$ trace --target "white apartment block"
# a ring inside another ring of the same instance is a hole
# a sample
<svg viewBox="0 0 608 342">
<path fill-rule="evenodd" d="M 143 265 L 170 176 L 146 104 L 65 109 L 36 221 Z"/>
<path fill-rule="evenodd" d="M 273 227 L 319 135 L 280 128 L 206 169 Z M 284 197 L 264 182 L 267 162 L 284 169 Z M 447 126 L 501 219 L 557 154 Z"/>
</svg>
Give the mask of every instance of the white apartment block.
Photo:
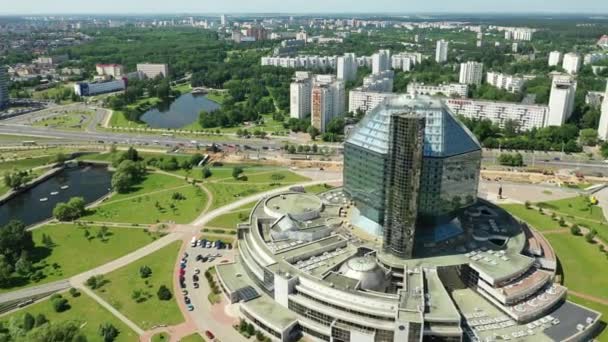
<svg viewBox="0 0 608 342">
<path fill-rule="evenodd" d="M 337 77 L 339 80 L 350 81 L 356 80 L 357 76 L 357 72 L 358 66 L 355 54 L 351 53 L 345 53 L 344 56 L 337 58 Z"/>
<path fill-rule="evenodd" d="M 389 97 L 396 96 L 398 94 L 383 92 L 365 90 L 365 89 L 361 87 L 350 91 L 349 94 L 349 101 L 348 112 L 354 113 L 360 110 L 367 113 L 381 103 L 385 99 Z"/>
<path fill-rule="evenodd" d="M 468 98 L 468 90 L 469 86 L 466 84 L 454 83 L 435 85 L 426 85 L 423 83 L 410 82 L 407 87 L 407 93 L 414 94 L 433 96 L 440 94 L 448 97 L 457 96 L 461 98 Z"/>
<path fill-rule="evenodd" d="M 608 141 L 608 83 L 607 85 L 605 94 L 601 108 L 601 116 L 599 125 L 598 130 L 598 137 L 604 141 Z"/>
<path fill-rule="evenodd" d="M 435 59 L 437 63 L 444 63 L 447 61 L 448 57 L 449 42 L 444 40 L 438 40 L 436 44 L 436 50 Z"/>
<path fill-rule="evenodd" d="M 336 79 L 335 75 L 315 75 L 314 84 L 311 93 L 311 125 L 316 128 L 321 132 L 325 132 L 326 126 L 334 117 L 341 115 L 345 113 L 345 89 L 344 82 Z"/>
<path fill-rule="evenodd" d="M 159 76 L 163 78 L 168 76 L 169 72 L 168 64 L 156 64 L 144 63 L 142 64 L 137 64 L 137 71 L 143 74 L 147 78 L 153 79 Z"/>
<path fill-rule="evenodd" d="M 288 68 L 318 69 L 336 68 L 337 62 L 337 56 L 299 56 L 295 57 L 261 57 L 261 66 L 272 66 Z"/>
<path fill-rule="evenodd" d="M 549 53 L 548 64 L 550 66 L 557 66 L 560 64 L 562 57 L 562 56 L 561 52 L 557 51 L 553 51 Z"/>
<path fill-rule="evenodd" d="M 533 36 L 534 31 L 533 29 L 525 28 L 516 28 L 510 27 L 512 28 L 502 28 L 504 31 L 505 39 L 508 40 L 531 41 Z"/>
<path fill-rule="evenodd" d="M 563 56 L 563 61 L 562 66 L 564 70 L 568 73 L 572 75 L 577 73 L 579 70 L 581 66 L 581 57 L 579 54 L 570 52 L 572 53 L 568 53 Z"/>
<path fill-rule="evenodd" d="M 370 91 L 389 92 L 393 92 L 394 76 L 394 71 L 390 70 L 386 70 L 382 72 L 377 74 L 372 74 L 365 77 L 363 81 L 363 88 Z"/>
<path fill-rule="evenodd" d="M 474 84 L 478 85 L 481 84 L 483 76 L 483 63 L 473 62 L 460 63 L 460 72 L 459 83 L 466 84 Z"/>
<path fill-rule="evenodd" d="M 526 78 L 505 74 L 494 72 L 487 72 L 486 77 L 486 81 L 488 84 L 498 88 L 506 90 L 510 92 L 515 93 L 520 92 L 523 86 L 526 81 Z"/>
<path fill-rule="evenodd" d="M 547 106 L 535 105 L 528 105 L 519 103 L 499 102 L 481 100 L 459 99 L 448 99 L 446 103 L 454 114 L 473 119 L 488 119 L 501 127 L 504 127 L 505 122 L 509 120 L 518 122 L 521 130 L 526 131 L 535 128 L 541 128 L 545 126 L 545 122 L 549 114 L 549 109 Z"/>
<path fill-rule="evenodd" d="M 608 59 L 608 54 L 604 53 L 594 52 L 596 53 L 591 53 L 584 55 L 583 62 L 584 65 L 593 64 L 599 62 L 603 60 Z"/>
<path fill-rule="evenodd" d="M 300 71 L 295 74 L 294 80 L 290 86 L 290 118 L 303 119 L 311 114 L 311 94 L 313 81 L 311 72 L 302 72 Z"/>
<path fill-rule="evenodd" d="M 118 64 L 96 64 L 96 71 L 98 76 L 108 76 L 116 79 L 121 77 L 124 73 L 124 68 L 122 65 Z"/>
<path fill-rule="evenodd" d="M 577 82 L 568 76 L 558 75 L 553 77 L 552 85 L 549 102 L 549 115 L 545 124 L 545 126 L 562 126 L 573 113 L 575 94 L 577 86 Z"/>
<path fill-rule="evenodd" d="M 391 54 L 390 50 L 381 50 L 372 56 L 372 74 L 378 74 L 391 68 Z"/>
<path fill-rule="evenodd" d="M 409 72 L 414 66 L 422 61 L 422 53 L 399 53 L 391 57 L 391 65 L 394 70 L 401 70 L 405 72 Z"/>
</svg>

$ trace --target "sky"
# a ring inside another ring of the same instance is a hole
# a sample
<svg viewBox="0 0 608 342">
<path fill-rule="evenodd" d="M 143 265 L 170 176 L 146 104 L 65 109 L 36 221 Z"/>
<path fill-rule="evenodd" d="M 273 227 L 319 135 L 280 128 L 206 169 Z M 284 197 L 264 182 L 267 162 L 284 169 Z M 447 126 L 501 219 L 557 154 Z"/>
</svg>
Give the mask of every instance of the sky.
<svg viewBox="0 0 608 342">
<path fill-rule="evenodd" d="M 532 12 L 608 14 L 608 0 L 415 0 L 260 0 L 176 0 L 172 1 L 162 0 L 43 0 L 0 0 L 0 15 L 23 14 L 70 14 L 74 13 L 93 14 L 185 13 L 192 14 L 217 13 L 363 13 L 451 13 L 528 13 Z"/>
</svg>

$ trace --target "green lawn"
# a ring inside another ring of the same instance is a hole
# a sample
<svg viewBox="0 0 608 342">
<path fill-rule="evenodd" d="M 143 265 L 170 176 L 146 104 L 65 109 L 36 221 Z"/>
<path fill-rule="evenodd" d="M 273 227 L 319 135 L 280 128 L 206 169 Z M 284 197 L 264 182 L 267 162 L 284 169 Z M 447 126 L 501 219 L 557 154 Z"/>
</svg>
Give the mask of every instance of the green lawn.
<svg viewBox="0 0 608 342">
<path fill-rule="evenodd" d="M 54 156 L 47 156 L 45 157 L 31 158 L 27 159 L 23 159 L 11 161 L 0 162 L 0 173 L 4 174 L 3 173 L 8 171 L 21 170 L 28 170 L 37 167 L 41 166 L 46 165 L 51 162 L 54 158 Z"/>
<path fill-rule="evenodd" d="M 331 185 L 325 184 L 320 184 L 316 185 L 308 186 L 304 188 L 306 192 L 310 193 L 315 194 L 321 193 L 329 190 L 333 188 Z"/>
<path fill-rule="evenodd" d="M 180 294 L 173 293 L 173 298 L 168 301 L 160 301 L 156 294 L 160 285 L 165 285 L 173 292 L 173 276 L 176 257 L 182 244 L 179 240 L 162 249 L 122 268 L 110 273 L 104 276 L 108 283 L 101 288 L 96 290 L 98 294 L 114 307 L 143 329 L 149 329 L 153 326 L 164 324 L 173 325 L 181 323 L 184 319 L 174 298 Z M 138 303 L 132 298 L 132 293 L 137 290 L 142 291 L 148 297 L 145 301 Z M 146 279 L 140 278 L 139 269 L 143 266 L 151 267 L 152 275 Z"/>
<path fill-rule="evenodd" d="M 536 203 L 538 206 L 562 213 L 566 215 L 606 222 L 602 210 L 599 206 L 588 206 L 588 196 L 578 196 L 576 197 L 553 201 Z"/>
<path fill-rule="evenodd" d="M 252 202 L 236 209 L 226 214 L 217 217 L 208 223 L 207 226 L 216 228 L 235 229 L 237 224 L 248 220 L 250 212 L 257 202 Z"/>
<path fill-rule="evenodd" d="M 247 183 L 273 183 L 277 182 L 286 185 L 289 183 L 296 183 L 300 182 L 309 181 L 310 179 L 287 170 L 282 169 L 270 170 L 265 171 L 263 170 L 256 172 L 247 172 L 243 174 L 248 177 Z M 276 181 L 273 177 L 280 177 Z"/>
<path fill-rule="evenodd" d="M 166 333 L 162 332 L 164 333 L 160 333 L 153 336 L 152 337 L 151 341 L 154 342 L 166 342 L 170 341 L 170 335 Z"/>
<path fill-rule="evenodd" d="M 224 101 L 229 97 L 229 93 L 228 92 L 210 91 L 206 96 L 209 100 L 213 101 L 219 104 L 223 104 Z"/>
<path fill-rule="evenodd" d="M 37 283 L 32 282 L 25 278 L 17 277 L 13 279 L 13 286 L 9 289 L 0 289 L 0 293 L 15 290 L 16 288 L 46 283 L 68 278 L 111 261 L 140 248 L 153 241 L 153 237 L 146 233 L 143 229 L 109 228 L 107 237 L 104 241 L 96 236 L 100 229 L 98 226 L 80 227 L 74 224 L 59 224 L 55 225 L 48 225 L 33 231 L 33 239 L 35 243 L 35 250 L 30 254 L 34 262 L 34 267 L 42 271 L 46 277 Z M 43 234 L 49 236 L 54 245 L 50 249 L 42 243 Z M 85 231 L 89 231 L 90 239 L 85 238 Z"/>
<path fill-rule="evenodd" d="M 80 323 L 81 331 L 86 337 L 89 342 L 103 342 L 103 338 L 98 333 L 99 326 L 106 323 L 110 323 L 119 330 L 119 336 L 113 341 L 118 342 L 130 342 L 138 340 L 138 335 L 127 326 L 91 298 L 82 293 L 80 296 L 75 298 L 67 293 L 61 295 L 69 301 L 70 309 L 61 313 L 56 313 L 53 308 L 49 300 L 45 300 L 22 309 L 9 315 L 1 317 L 0 321 L 7 324 L 12 318 L 22 320 L 23 315 L 27 312 L 35 316 L 39 314 L 43 315 L 52 323 L 57 323 L 65 321 L 76 321 Z"/>
<path fill-rule="evenodd" d="M 600 275 L 604 273 L 606 262 L 606 255 L 600 252 L 597 245 L 587 243 L 583 237 L 574 236 L 569 234 L 551 234 L 546 236 L 553 247 L 559 259 L 563 272 L 564 284 L 571 290 L 603 298 L 608 300 L 608 277 Z"/>
<path fill-rule="evenodd" d="M 568 295 L 568 299 L 575 303 L 581 305 L 599 312 L 602 314 L 602 322 L 605 326 L 608 319 L 608 306 L 604 305 L 584 299 L 578 297 L 573 295 Z M 596 339 L 601 342 L 608 342 L 608 329 L 604 328 Z"/>
<path fill-rule="evenodd" d="M 210 183 L 204 185 L 214 194 L 213 203 L 210 209 L 215 209 L 223 206 L 240 199 L 262 192 L 271 190 L 273 187 L 269 185 L 249 184 L 246 182 L 242 182 L 242 184 L 234 183 L 236 184 Z"/>
<path fill-rule="evenodd" d="M 38 143 L 43 144 L 47 142 L 56 142 L 59 140 L 55 138 L 45 138 L 33 136 L 16 135 L 4 134 L 0 134 L 0 143 L 13 143 L 25 141 L 35 141 Z"/>
<path fill-rule="evenodd" d="M 93 113 L 89 111 L 80 111 L 76 112 L 72 112 L 40 120 L 33 123 L 33 126 L 45 127 L 49 127 L 62 129 L 75 130 L 82 130 L 88 124 L 92 117 Z"/>
<path fill-rule="evenodd" d="M 151 224 L 159 222 L 165 222 L 172 221 L 182 224 L 188 223 L 194 220 L 204 209 L 207 201 L 207 197 L 205 192 L 197 186 L 191 185 L 186 185 L 176 189 L 168 190 L 158 193 L 145 194 L 132 198 L 128 198 L 121 200 L 113 200 L 91 209 L 91 214 L 82 219 L 87 221 L 127 223 Z M 176 200 L 171 197 L 176 193 L 182 194 L 186 199 Z"/>
<path fill-rule="evenodd" d="M 558 222 L 552 219 L 549 215 L 545 214 L 540 214 L 538 210 L 532 209 L 526 209 L 524 205 L 514 204 L 505 204 L 500 206 L 511 213 L 511 214 L 524 221 L 534 228 L 539 231 L 554 230 L 563 228 L 559 226 Z"/>
<path fill-rule="evenodd" d="M 156 173 L 148 173 L 145 178 L 141 183 L 134 186 L 131 189 L 128 193 L 115 194 L 104 204 L 108 204 L 117 201 L 131 198 L 135 196 L 139 196 L 153 192 L 159 192 L 182 187 L 188 185 L 184 180 L 179 178 L 168 175 Z"/>
<path fill-rule="evenodd" d="M 205 340 L 200 334 L 196 333 L 188 336 L 180 340 L 182 341 L 179 342 L 205 342 Z"/>
</svg>

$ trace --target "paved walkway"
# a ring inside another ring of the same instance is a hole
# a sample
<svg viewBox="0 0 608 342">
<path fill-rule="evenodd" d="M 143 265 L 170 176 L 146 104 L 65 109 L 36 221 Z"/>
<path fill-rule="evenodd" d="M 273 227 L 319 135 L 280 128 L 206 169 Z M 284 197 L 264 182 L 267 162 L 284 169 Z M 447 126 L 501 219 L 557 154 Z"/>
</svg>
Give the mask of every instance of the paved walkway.
<svg viewBox="0 0 608 342">
<path fill-rule="evenodd" d="M 117 318 L 121 320 L 125 324 L 128 326 L 139 335 L 142 335 L 144 332 L 144 330 L 134 323 L 108 303 L 96 294 L 82 283 L 81 283 L 74 287 L 78 288 L 93 299 Z"/>
<path fill-rule="evenodd" d="M 601 298 L 586 294 L 574 291 L 568 289 L 568 293 L 581 298 L 597 303 L 608 306 L 608 299 Z"/>
</svg>

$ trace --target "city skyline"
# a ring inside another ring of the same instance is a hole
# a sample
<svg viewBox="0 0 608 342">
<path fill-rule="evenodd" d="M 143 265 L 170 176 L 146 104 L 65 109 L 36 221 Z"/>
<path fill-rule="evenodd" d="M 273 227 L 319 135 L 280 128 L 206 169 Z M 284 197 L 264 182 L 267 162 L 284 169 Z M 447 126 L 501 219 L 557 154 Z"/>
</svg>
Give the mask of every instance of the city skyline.
<svg viewBox="0 0 608 342">
<path fill-rule="evenodd" d="M 149 0 L 145 9 L 138 3 L 112 0 L 96 3 L 77 3 L 67 0 L 60 0 L 49 3 L 41 3 L 35 0 L 28 0 L 6 4 L 3 9 L 4 15 L 35 14 L 86 14 L 90 13 L 105 14 L 150 14 L 173 13 L 205 13 L 209 14 L 224 13 L 281 13 L 292 14 L 315 13 L 388 13 L 402 14 L 413 13 L 509 13 L 513 14 L 522 13 L 590 13 L 599 14 L 608 13 L 608 3 L 600 0 L 586 0 L 575 2 L 560 0 L 552 2 L 549 7 L 545 1 L 539 0 L 516 0 L 511 2 L 474 0 L 448 4 L 440 0 L 419 1 L 407 4 L 397 0 L 381 0 L 370 3 L 354 3 L 344 0 L 335 0 L 329 1 L 313 0 L 305 2 L 270 0 L 262 0 L 252 3 L 239 0 L 224 2 L 198 2 L 191 0 L 182 0 L 179 4 L 157 0 Z"/>
</svg>

